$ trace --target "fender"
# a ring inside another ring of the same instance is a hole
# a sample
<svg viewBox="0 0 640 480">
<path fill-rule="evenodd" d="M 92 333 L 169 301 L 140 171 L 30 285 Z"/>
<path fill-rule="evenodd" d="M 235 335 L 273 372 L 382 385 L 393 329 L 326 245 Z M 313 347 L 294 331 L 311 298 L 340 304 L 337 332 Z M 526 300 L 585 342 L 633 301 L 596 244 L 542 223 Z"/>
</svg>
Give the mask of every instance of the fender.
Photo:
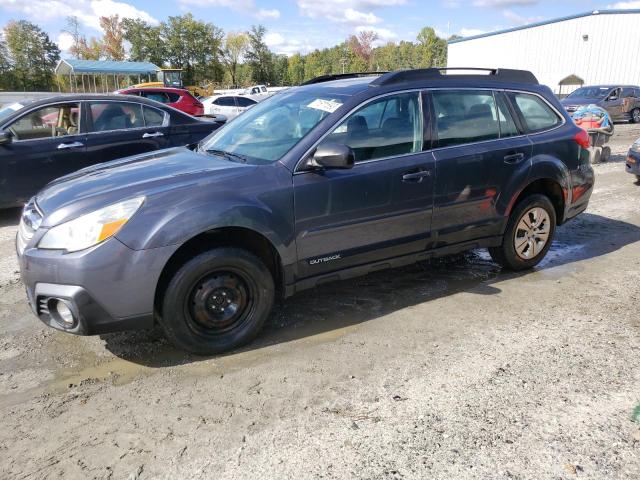
<svg viewBox="0 0 640 480">
<path fill-rule="evenodd" d="M 198 235 L 214 229 L 229 227 L 238 227 L 250 229 L 260 234 L 270 241 L 279 254 L 284 265 L 295 261 L 295 249 L 293 209 L 293 192 L 291 184 L 291 174 L 284 167 L 263 171 L 264 177 L 257 181 L 262 185 L 256 185 L 257 179 L 251 175 L 242 181 L 245 185 L 234 184 L 234 191 L 222 185 L 206 183 L 182 189 L 173 189 L 150 197 L 138 216 L 136 214 L 116 236 L 122 243 L 135 250 L 143 250 L 172 245 L 179 246 Z"/>
<path fill-rule="evenodd" d="M 565 217 L 571 203 L 572 199 L 570 171 L 564 163 L 558 159 L 552 156 L 543 154 L 532 157 L 531 167 L 526 178 L 521 182 L 518 183 L 514 182 L 513 187 L 509 192 L 505 191 L 504 201 L 508 199 L 508 204 L 504 211 L 505 216 L 509 216 L 520 194 L 530 185 L 538 180 L 551 180 L 558 184 L 562 190 L 564 203 L 564 211 Z"/>
</svg>

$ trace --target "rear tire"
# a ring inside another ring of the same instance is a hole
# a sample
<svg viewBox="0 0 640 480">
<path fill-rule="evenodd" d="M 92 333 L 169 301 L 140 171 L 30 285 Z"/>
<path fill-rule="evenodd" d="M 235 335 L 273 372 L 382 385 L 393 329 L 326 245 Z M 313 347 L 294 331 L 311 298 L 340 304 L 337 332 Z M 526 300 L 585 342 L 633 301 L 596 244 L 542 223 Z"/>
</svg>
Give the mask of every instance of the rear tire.
<svg viewBox="0 0 640 480">
<path fill-rule="evenodd" d="M 556 215 L 555 208 L 547 196 L 539 194 L 533 194 L 522 200 L 513 210 L 510 216 L 501 246 L 489 248 L 489 252 L 493 260 L 504 268 L 516 271 L 530 269 L 539 263 L 546 255 L 552 243 L 556 225 Z"/>
<path fill-rule="evenodd" d="M 631 123 L 640 123 L 640 108 L 634 108 L 630 113 L 631 119 Z"/>
<path fill-rule="evenodd" d="M 185 263 L 175 274 L 168 285 L 163 298 L 161 323 L 169 340 L 179 348 L 199 355 L 209 355 L 224 352 L 250 342 L 258 335 L 273 306 L 275 288 L 272 275 L 263 262 L 251 253 L 240 249 L 227 247 L 214 249 L 198 255 Z"/>
</svg>

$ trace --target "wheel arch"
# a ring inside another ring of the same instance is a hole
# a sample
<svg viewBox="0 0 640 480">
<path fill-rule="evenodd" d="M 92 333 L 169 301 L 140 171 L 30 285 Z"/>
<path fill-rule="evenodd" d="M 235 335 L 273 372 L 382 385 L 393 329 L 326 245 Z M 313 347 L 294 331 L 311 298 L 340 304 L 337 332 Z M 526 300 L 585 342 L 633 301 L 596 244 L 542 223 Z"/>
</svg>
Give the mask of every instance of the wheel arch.
<svg viewBox="0 0 640 480">
<path fill-rule="evenodd" d="M 512 199 L 506 213 L 508 217 L 514 208 L 529 195 L 536 194 L 541 194 L 547 196 L 550 200 L 554 207 L 556 215 L 556 224 L 561 225 L 564 221 L 568 200 L 569 190 L 556 179 L 547 177 L 543 177 L 529 181 Z"/>
<path fill-rule="evenodd" d="M 172 277 L 185 262 L 199 254 L 217 247 L 232 247 L 244 249 L 255 255 L 261 260 L 272 274 L 277 293 L 282 294 L 285 285 L 283 264 L 280 253 L 271 241 L 263 234 L 257 231 L 246 227 L 230 226 L 225 226 L 204 231 L 194 236 L 182 244 L 173 254 L 166 263 L 161 273 L 155 289 L 154 308 L 157 313 L 162 314 L 162 297 Z"/>
</svg>

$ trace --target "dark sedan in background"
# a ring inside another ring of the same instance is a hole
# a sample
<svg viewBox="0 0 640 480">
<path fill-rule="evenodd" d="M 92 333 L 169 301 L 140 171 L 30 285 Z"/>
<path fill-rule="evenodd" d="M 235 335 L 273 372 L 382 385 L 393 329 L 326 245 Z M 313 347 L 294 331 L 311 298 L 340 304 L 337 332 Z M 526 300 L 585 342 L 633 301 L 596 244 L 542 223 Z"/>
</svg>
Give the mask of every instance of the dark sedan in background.
<svg viewBox="0 0 640 480">
<path fill-rule="evenodd" d="M 561 100 L 561 104 L 571 115 L 581 107 L 593 104 L 606 110 L 614 122 L 623 121 L 630 121 L 634 123 L 640 123 L 640 87 L 631 85 L 619 86 L 621 85 L 597 85 L 581 87 L 573 92 L 565 98 Z"/>
<path fill-rule="evenodd" d="M 0 209 L 21 205 L 51 180 L 91 165 L 119 158 L 165 148 L 188 145 L 197 143 L 219 127 L 221 122 L 201 120 L 172 108 L 144 98 L 118 95 L 73 94 L 11 104 L 0 109 Z"/>
</svg>

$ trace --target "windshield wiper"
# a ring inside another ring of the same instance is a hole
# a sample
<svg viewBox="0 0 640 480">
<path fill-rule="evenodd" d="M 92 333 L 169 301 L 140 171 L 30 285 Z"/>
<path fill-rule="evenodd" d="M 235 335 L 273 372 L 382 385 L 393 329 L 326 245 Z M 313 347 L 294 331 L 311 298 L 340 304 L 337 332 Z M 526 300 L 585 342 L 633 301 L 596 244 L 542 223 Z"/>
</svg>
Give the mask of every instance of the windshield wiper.
<svg viewBox="0 0 640 480">
<path fill-rule="evenodd" d="M 223 156 L 235 161 L 239 161 L 241 163 L 247 163 L 247 157 L 240 154 L 235 153 L 217 149 L 206 149 L 205 152 L 212 155 Z"/>
</svg>

